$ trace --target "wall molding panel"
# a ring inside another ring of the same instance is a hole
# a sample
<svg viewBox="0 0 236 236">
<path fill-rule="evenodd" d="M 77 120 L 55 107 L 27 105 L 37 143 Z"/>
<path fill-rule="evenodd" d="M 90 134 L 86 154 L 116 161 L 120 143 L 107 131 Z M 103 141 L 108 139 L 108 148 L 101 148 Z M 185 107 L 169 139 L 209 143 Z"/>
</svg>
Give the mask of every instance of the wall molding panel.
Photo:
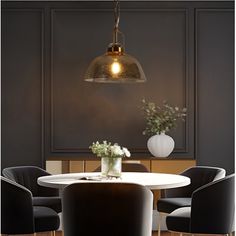
<svg viewBox="0 0 236 236">
<path fill-rule="evenodd" d="M 25 160 L 31 164 L 36 164 L 40 166 L 45 166 L 44 153 L 44 115 L 44 67 L 45 63 L 44 58 L 44 9 L 38 8 L 3 8 L 2 11 L 2 64 L 2 166 L 14 165 L 24 165 Z M 24 156 L 24 160 L 16 156 Z"/>
<path fill-rule="evenodd" d="M 59 100 L 54 98 L 54 86 L 58 86 L 60 84 L 55 82 L 57 78 L 54 78 L 54 47 L 56 51 L 54 44 L 54 17 L 56 17 L 56 14 L 61 14 L 65 17 L 71 17 L 71 12 L 79 16 L 81 12 L 86 12 L 86 15 L 93 12 L 104 14 L 104 12 L 109 12 L 105 9 L 67 9 L 63 10 L 53 9 L 51 11 L 52 26 L 51 31 L 52 36 L 51 37 L 51 75 L 51 113 L 51 152 L 56 153 L 79 153 L 81 152 L 90 155 L 92 154 L 88 148 L 89 144 L 88 142 L 84 147 L 78 147 L 74 146 L 70 147 L 66 146 L 59 145 L 55 145 L 55 138 L 57 138 L 57 135 L 62 136 L 65 138 L 68 133 L 57 133 L 58 129 L 55 128 L 55 123 L 58 116 L 55 115 L 54 109 L 55 105 Z M 188 13 L 187 9 L 143 9 L 145 10 L 137 9 L 125 9 L 121 12 L 124 12 L 130 14 L 130 12 L 138 14 L 138 17 L 145 18 L 141 15 L 151 12 L 157 14 L 161 12 L 165 18 L 165 13 L 173 15 L 177 13 L 177 17 L 180 13 L 184 15 L 183 27 L 184 31 L 183 39 L 180 44 L 183 44 L 183 64 L 182 87 L 183 85 L 181 96 L 182 103 L 184 107 L 188 105 L 188 98 L 186 94 L 189 90 L 188 83 L 188 66 L 187 62 L 188 54 L 188 38 L 187 31 L 188 33 L 187 24 L 187 19 Z M 182 138 L 183 140 L 181 145 L 175 149 L 175 153 L 186 153 L 188 149 L 186 138 L 188 134 L 189 124 L 189 119 L 187 119 L 182 128 Z M 146 148 L 146 142 L 144 142 L 143 147 L 135 146 L 132 151 L 143 156 L 145 154 L 149 156 L 149 154 Z M 90 117 L 96 115 L 91 111 Z M 110 129 L 110 126 L 104 128 Z M 60 125 L 64 125 L 63 121 Z M 81 125 L 83 126 L 87 124 L 86 123 Z M 74 23 L 71 21 L 70 25 Z M 122 93 L 121 96 L 125 96 Z M 133 139 L 130 136 L 129 139 Z M 96 33 L 99 35 L 99 32 Z M 60 38 L 59 36 L 56 38 Z M 128 96 L 126 95 L 128 100 Z M 164 100 L 165 98 L 161 99 Z M 73 125 L 76 126 L 76 124 Z"/>
<path fill-rule="evenodd" d="M 234 25 L 234 10 L 227 8 L 223 9 L 209 8 L 201 8 L 195 10 L 195 25 L 196 37 L 195 46 L 196 50 L 195 57 L 195 78 L 196 82 L 195 86 L 196 92 L 196 145 L 196 157 L 198 165 L 210 165 L 214 159 L 214 166 L 223 166 L 231 174 L 234 170 L 234 83 Z M 212 67 L 212 71 L 207 69 Z M 218 97 L 214 95 L 219 94 Z M 210 112 L 206 112 L 210 109 Z M 206 48 L 208 49 L 206 53 Z M 207 98 L 207 103 L 205 102 Z"/>
</svg>

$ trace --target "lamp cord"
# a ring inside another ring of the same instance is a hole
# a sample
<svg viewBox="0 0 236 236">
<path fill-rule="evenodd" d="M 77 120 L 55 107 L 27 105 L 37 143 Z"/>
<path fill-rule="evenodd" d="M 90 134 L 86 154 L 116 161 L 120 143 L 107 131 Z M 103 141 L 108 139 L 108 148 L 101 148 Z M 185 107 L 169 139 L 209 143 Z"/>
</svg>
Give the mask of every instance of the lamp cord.
<svg viewBox="0 0 236 236">
<path fill-rule="evenodd" d="M 120 13 L 120 1 L 118 0 L 114 0 L 114 13 L 115 23 L 113 33 L 113 43 L 118 43 L 118 34 L 121 34 L 122 38 L 123 46 L 125 46 L 125 39 L 124 35 L 119 29 Z"/>
<path fill-rule="evenodd" d="M 120 1 L 118 0 L 114 0 L 114 6 L 115 4 L 114 9 L 115 23 L 114 29 L 117 30 L 118 30 L 119 23 L 120 17 Z"/>
</svg>

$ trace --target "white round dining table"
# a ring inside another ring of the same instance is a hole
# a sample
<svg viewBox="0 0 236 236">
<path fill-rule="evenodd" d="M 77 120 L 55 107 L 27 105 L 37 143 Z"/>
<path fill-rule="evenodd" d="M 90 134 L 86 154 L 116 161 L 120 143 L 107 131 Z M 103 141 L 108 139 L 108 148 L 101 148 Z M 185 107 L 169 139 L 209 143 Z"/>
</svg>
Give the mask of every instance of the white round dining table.
<svg viewBox="0 0 236 236">
<path fill-rule="evenodd" d="M 108 179 L 100 177 L 100 172 L 86 172 L 84 173 L 75 173 L 63 174 L 44 176 L 38 178 L 38 184 L 42 186 L 55 188 L 62 189 L 70 184 L 77 183 L 99 182 L 104 183 L 133 183 L 142 185 L 147 187 L 152 190 L 167 189 L 185 186 L 190 184 L 190 178 L 181 175 L 171 174 L 160 173 L 128 172 L 123 172 L 120 178 L 116 178 Z"/>
</svg>

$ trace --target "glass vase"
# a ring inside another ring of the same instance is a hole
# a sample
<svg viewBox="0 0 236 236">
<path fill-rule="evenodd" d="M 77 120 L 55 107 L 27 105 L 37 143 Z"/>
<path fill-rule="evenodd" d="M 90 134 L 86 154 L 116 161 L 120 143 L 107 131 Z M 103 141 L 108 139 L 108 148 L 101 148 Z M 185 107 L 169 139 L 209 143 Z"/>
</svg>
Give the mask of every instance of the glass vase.
<svg viewBox="0 0 236 236">
<path fill-rule="evenodd" d="M 108 178 L 110 177 L 114 177 L 119 178 L 121 176 L 122 158 L 114 158 L 105 157 L 101 158 L 101 175 Z"/>
</svg>

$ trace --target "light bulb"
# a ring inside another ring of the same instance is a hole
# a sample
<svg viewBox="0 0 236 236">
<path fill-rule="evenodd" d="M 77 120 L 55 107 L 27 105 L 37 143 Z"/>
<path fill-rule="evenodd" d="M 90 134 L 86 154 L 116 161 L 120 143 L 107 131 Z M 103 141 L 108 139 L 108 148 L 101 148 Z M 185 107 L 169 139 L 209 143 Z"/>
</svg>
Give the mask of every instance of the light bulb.
<svg viewBox="0 0 236 236">
<path fill-rule="evenodd" d="M 111 65 L 111 72 L 116 75 L 116 74 L 120 73 L 121 69 L 121 67 L 120 63 L 116 62 L 113 62 Z"/>
</svg>

